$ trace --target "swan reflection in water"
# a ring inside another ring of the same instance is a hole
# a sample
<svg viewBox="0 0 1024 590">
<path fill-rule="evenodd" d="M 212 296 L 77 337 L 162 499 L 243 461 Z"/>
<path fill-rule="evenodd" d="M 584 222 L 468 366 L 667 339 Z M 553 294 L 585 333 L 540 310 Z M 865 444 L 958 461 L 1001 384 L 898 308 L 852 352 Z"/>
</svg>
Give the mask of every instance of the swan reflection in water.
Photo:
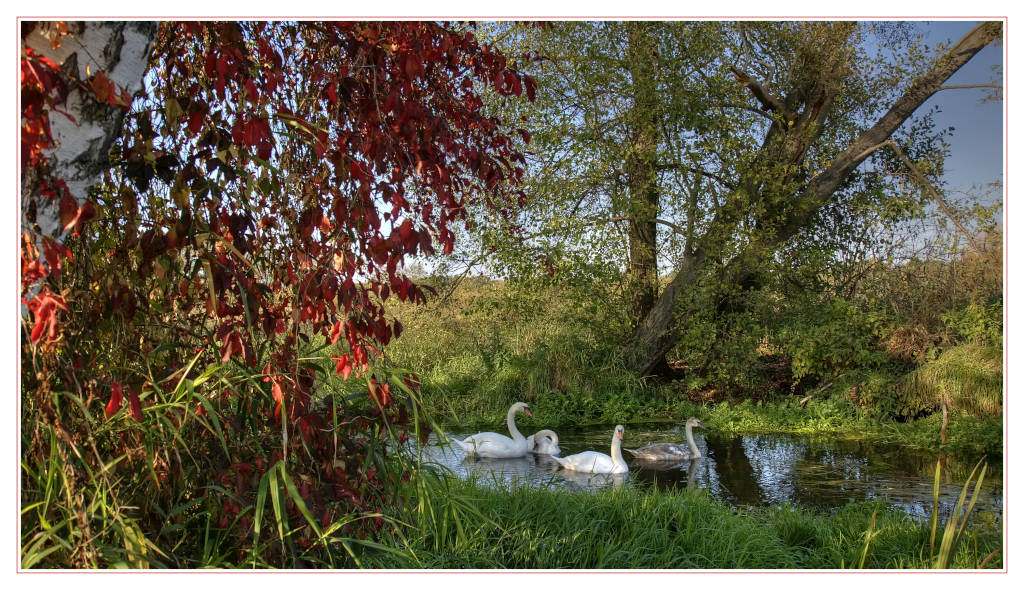
<svg viewBox="0 0 1024 590">
<path fill-rule="evenodd" d="M 468 454 L 460 463 L 466 474 L 481 478 L 492 479 L 496 481 L 501 480 L 508 482 L 534 479 L 536 470 L 534 458 L 529 455 L 524 457 L 500 459 L 496 458 L 476 457 Z"/>
<path fill-rule="evenodd" d="M 697 476 L 703 463 L 703 458 L 699 458 L 674 461 L 650 461 L 638 460 L 633 462 L 634 469 L 637 481 L 650 483 L 660 488 L 669 487 L 678 487 L 679 483 L 685 482 L 685 488 L 692 489 L 698 486 Z"/>
</svg>

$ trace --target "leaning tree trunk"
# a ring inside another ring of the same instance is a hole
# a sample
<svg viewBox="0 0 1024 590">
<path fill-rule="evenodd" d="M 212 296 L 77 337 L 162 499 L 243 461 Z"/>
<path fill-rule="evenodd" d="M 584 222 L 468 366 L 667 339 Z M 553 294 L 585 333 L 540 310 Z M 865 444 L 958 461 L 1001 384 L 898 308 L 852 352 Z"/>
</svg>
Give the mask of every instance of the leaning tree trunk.
<svg viewBox="0 0 1024 590">
<path fill-rule="evenodd" d="M 759 261 L 773 253 L 808 224 L 819 209 L 826 204 L 857 166 L 873 152 L 886 145 L 891 135 L 958 70 L 985 46 L 1002 36 L 1002 23 L 992 21 L 980 24 L 969 32 L 940 59 L 935 67 L 916 81 L 873 126 L 864 132 L 824 170 L 812 178 L 795 194 L 781 222 L 772 223 L 773 230 L 750 242 L 729 262 L 714 269 L 706 266 L 721 239 L 722 229 L 741 212 L 731 209 L 729 204 L 720 210 L 692 254 L 687 254 L 677 266 L 675 278 L 633 333 L 633 370 L 640 375 L 648 375 L 665 365 L 665 355 L 675 346 L 684 330 L 687 314 L 679 300 L 686 287 L 705 275 L 709 280 L 729 286 L 744 283 L 758 272 Z M 794 134 L 774 125 L 765 138 L 761 157 L 778 160 L 762 162 L 759 169 L 770 169 L 778 165 L 800 161 L 812 142 L 792 138 L 808 137 L 804 133 L 818 134 L 831 106 L 830 92 L 834 92 L 840 80 L 810 80 L 800 94 L 809 99 L 798 113 L 790 106 L 792 101 L 772 95 L 742 72 L 734 70 L 738 81 L 749 89 L 764 109 L 793 122 Z M 837 76 L 844 70 L 838 66 L 830 72 Z"/>
<path fill-rule="evenodd" d="M 66 22 L 67 34 L 63 35 L 57 29 L 55 22 L 22 22 L 22 45 L 55 62 L 72 81 L 66 103 L 60 107 L 67 115 L 53 111 L 48 114 L 54 145 L 47 154 L 49 176 L 66 182 L 70 193 L 79 205 L 83 204 L 90 190 L 110 167 L 109 155 L 112 144 L 120 133 L 126 109 L 99 103 L 94 94 L 78 86 L 75 81 L 90 89 L 91 78 L 101 72 L 112 82 L 132 95 L 142 90 L 144 73 L 148 65 L 151 44 L 158 28 L 155 22 L 102 21 Z M 64 235 L 56 199 L 40 195 L 37 190 L 38 180 L 32 170 L 26 170 L 21 180 L 21 224 L 23 228 L 62 242 Z"/>
</svg>

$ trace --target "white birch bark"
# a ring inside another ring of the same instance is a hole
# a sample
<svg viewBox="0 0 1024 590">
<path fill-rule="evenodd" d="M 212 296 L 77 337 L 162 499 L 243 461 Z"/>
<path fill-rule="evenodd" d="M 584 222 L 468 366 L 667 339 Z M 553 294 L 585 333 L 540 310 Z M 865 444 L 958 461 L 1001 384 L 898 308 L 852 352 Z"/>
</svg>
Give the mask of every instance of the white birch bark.
<svg viewBox="0 0 1024 590">
<path fill-rule="evenodd" d="M 144 73 L 148 64 L 150 47 L 157 31 L 156 22 L 108 21 L 68 22 L 71 34 L 61 38 L 61 45 L 54 49 L 45 33 L 44 23 L 38 24 L 22 39 L 23 45 L 52 60 L 69 75 L 87 83 L 87 67 L 90 76 L 102 71 L 113 82 L 133 96 L 142 89 Z M 65 105 L 60 108 L 75 118 L 74 123 L 61 113 L 50 112 L 49 119 L 55 146 L 46 152 L 53 176 L 66 182 L 71 194 L 80 205 L 108 168 L 110 148 L 121 130 L 125 109 L 97 103 L 94 96 L 73 85 Z M 34 223 L 40 233 L 60 241 L 64 238 L 59 218 L 58 202 L 33 192 L 34 180 L 30 171 L 21 178 L 21 222 L 23 230 L 34 228 L 27 216 L 31 204 L 35 203 Z"/>
</svg>

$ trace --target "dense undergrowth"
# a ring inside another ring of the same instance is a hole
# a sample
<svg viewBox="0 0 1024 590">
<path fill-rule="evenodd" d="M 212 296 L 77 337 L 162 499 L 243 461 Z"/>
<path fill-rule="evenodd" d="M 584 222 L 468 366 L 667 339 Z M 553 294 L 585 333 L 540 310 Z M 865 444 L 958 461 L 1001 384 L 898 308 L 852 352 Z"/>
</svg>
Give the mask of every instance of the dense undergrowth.
<svg viewBox="0 0 1024 590">
<path fill-rule="evenodd" d="M 517 400 L 530 402 L 534 418 L 519 417 L 521 428 L 571 428 L 615 424 L 677 423 L 696 415 L 712 430 L 739 433 L 767 432 L 828 435 L 893 442 L 923 450 L 957 450 L 996 457 L 1002 454 L 1002 345 L 998 307 L 969 306 L 948 320 L 951 334 L 945 346 L 909 343 L 900 328 L 882 333 L 868 357 L 886 359 L 881 363 L 837 366 L 831 374 L 817 365 L 821 374 L 795 378 L 792 358 L 766 351 L 753 361 L 749 372 L 760 375 L 751 385 L 713 385 L 693 376 L 697 371 L 681 371 L 674 379 L 638 378 L 625 368 L 623 352 L 610 343 L 608 318 L 598 308 L 575 304 L 555 287 L 524 293 L 500 282 L 477 278 L 468 281 L 424 307 L 398 306 L 391 308 L 406 328 L 406 335 L 386 349 L 391 365 L 418 372 L 426 411 L 437 421 L 453 429 L 491 428 L 503 422 L 508 407 Z M 890 352 L 895 338 L 903 348 L 915 348 L 917 362 L 909 362 Z M 949 406 L 946 445 L 940 445 L 943 402 Z"/>
</svg>

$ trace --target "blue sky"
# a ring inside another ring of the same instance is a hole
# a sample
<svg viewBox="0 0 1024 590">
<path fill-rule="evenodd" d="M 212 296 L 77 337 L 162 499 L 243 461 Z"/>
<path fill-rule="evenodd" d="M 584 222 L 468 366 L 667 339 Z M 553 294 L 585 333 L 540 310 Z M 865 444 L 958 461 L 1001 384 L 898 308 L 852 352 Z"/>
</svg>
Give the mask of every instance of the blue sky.
<svg viewBox="0 0 1024 590">
<path fill-rule="evenodd" d="M 982 104 L 978 101 L 986 95 L 986 89 L 953 89 L 937 92 L 917 112 L 924 112 L 933 106 L 939 106 L 942 111 L 935 120 L 942 127 L 953 126 L 955 130 L 950 140 L 951 154 L 947 160 L 944 178 L 948 191 L 967 191 L 973 186 L 1003 180 L 1003 101 Z M 989 83 L 993 76 L 992 65 L 1003 63 L 1003 43 L 988 45 L 976 55 L 945 84 L 949 85 Z M 948 40 L 954 43 L 978 23 L 975 21 L 935 21 L 922 24 L 929 46 Z"/>
</svg>

